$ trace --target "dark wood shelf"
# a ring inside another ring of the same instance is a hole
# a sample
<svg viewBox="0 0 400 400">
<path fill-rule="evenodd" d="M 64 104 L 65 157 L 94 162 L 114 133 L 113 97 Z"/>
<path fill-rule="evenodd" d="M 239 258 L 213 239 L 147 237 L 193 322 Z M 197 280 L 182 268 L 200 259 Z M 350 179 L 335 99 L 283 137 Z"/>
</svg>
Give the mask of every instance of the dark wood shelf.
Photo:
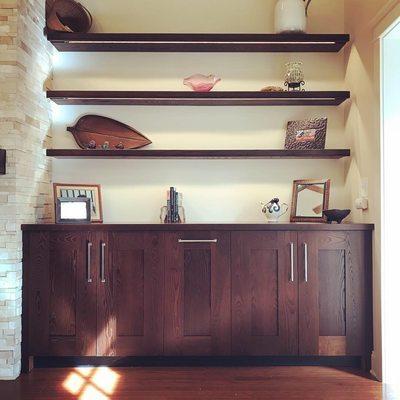
<svg viewBox="0 0 400 400">
<path fill-rule="evenodd" d="M 274 92 L 217 91 L 204 93 L 185 91 L 47 91 L 47 97 L 59 105 L 129 105 L 152 106 L 338 106 L 351 96 L 349 91 L 308 91 Z"/>
<path fill-rule="evenodd" d="M 0 175 L 5 175 L 6 173 L 6 150 L 2 149 L 0 149 Z"/>
<path fill-rule="evenodd" d="M 345 34 L 195 34 L 191 34 L 135 33 L 71 33 L 48 31 L 47 36 L 48 40 L 60 51 L 89 52 L 339 52 L 350 39 L 349 35 Z"/>
<path fill-rule="evenodd" d="M 349 223 L 336 224 L 316 223 L 278 223 L 274 224 L 262 223 L 216 223 L 196 223 L 174 224 L 168 224 L 152 223 L 146 224 L 138 223 L 112 223 L 100 224 L 96 223 L 88 224 L 23 224 L 20 228 L 24 231 L 72 231 L 76 230 L 93 231 L 139 231 L 143 230 L 148 231 L 239 231 L 244 231 L 248 230 L 257 231 L 370 231 L 374 230 L 374 224 L 361 223 L 357 224 Z"/>
<path fill-rule="evenodd" d="M 91 150 L 69 149 L 49 149 L 46 154 L 51 157 L 73 159 L 89 159 L 93 158 L 106 159 L 121 159 L 125 158 L 138 159 L 239 159 L 272 159 L 276 158 L 287 159 L 338 159 L 350 156 L 350 149 L 308 150 Z"/>
</svg>

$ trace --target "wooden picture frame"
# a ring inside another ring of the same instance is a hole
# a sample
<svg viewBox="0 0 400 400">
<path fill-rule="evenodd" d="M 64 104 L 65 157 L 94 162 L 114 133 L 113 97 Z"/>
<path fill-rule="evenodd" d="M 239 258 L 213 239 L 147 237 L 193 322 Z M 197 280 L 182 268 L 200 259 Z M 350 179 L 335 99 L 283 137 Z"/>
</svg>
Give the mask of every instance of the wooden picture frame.
<svg viewBox="0 0 400 400">
<path fill-rule="evenodd" d="M 82 184 L 60 183 L 53 183 L 53 189 L 55 206 L 57 203 L 57 198 L 78 198 L 78 196 L 86 196 L 91 199 L 91 223 L 102 223 L 103 221 L 102 197 L 101 192 L 101 186 L 98 184 Z"/>
<path fill-rule="evenodd" d="M 325 179 L 313 180 L 297 180 L 293 182 L 293 188 L 291 212 L 290 222 L 318 222 L 322 223 L 327 221 L 323 215 L 323 211 L 329 208 L 330 186 L 330 179 Z M 307 195 L 302 195 L 303 199 L 299 199 L 299 195 L 301 192 L 305 193 L 308 188 Z M 322 197 L 319 200 L 318 196 Z"/>
<path fill-rule="evenodd" d="M 91 202 L 90 198 L 86 197 L 80 197 L 76 198 L 57 198 L 56 203 L 56 224 L 65 224 L 86 223 L 91 223 Z M 68 205 L 66 204 L 80 203 L 84 205 L 85 213 L 80 219 L 77 214 L 76 218 L 68 217 L 63 216 L 63 206 Z"/>
</svg>

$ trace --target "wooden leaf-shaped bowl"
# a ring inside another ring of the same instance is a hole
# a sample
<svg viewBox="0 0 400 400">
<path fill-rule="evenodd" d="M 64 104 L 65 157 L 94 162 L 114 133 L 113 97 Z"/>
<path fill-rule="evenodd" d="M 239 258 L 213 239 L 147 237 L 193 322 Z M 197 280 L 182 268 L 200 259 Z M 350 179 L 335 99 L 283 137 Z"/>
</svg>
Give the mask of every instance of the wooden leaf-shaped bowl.
<svg viewBox="0 0 400 400">
<path fill-rule="evenodd" d="M 79 119 L 75 126 L 66 128 L 68 131 L 72 133 L 77 143 L 82 149 L 95 148 L 100 149 L 107 141 L 110 149 L 135 149 L 143 147 L 152 143 L 151 141 L 139 132 L 131 127 L 118 121 L 106 117 L 95 115 L 85 115 Z"/>
</svg>

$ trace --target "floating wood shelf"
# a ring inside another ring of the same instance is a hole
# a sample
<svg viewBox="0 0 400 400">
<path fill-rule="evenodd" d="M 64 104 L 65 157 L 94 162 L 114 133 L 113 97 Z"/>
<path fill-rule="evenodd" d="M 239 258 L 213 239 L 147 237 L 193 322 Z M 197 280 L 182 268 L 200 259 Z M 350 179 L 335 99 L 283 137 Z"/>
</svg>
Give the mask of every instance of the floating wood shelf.
<svg viewBox="0 0 400 400">
<path fill-rule="evenodd" d="M 89 159 L 93 158 L 106 159 L 121 159 L 125 158 L 138 159 L 185 159 L 189 158 L 196 159 L 271 159 L 275 158 L 290 159 L 338 159 L 350 156 L 350 149 L 308 150 L 90 150 L 68 149 L 52 149 L 47 151 L 47 156 L 58 158 L 77 159 Z"/>
<path fill-rule="evenodd" d="M 48 31 L 47 36 L 48 40 L 60 51 L 91 52 L 339 52 L 350 39 L 349 35 L 345 34 L 173 34 L 145 33 L 141 34 L 133 33 L 71 33 Z"/>
<path fill-rule="evenodd" d="M 0 175 L 5 175 L 6 173 L 6 150 L 2 149 L 0 149 Z"/>
<path fill-rule="evenodd" d="M 62 105 L 129 105 L 152 106 L 328 106 L 336 106 L 340 104 L 350 97 L 350 92 L 346 91 L 302 91 L 280 92 L 268 92 L 218 91 L 203 93 L 184 91 L 66 91 L 47 91 L 47 97 L 56 103 Z"/>
</svg>

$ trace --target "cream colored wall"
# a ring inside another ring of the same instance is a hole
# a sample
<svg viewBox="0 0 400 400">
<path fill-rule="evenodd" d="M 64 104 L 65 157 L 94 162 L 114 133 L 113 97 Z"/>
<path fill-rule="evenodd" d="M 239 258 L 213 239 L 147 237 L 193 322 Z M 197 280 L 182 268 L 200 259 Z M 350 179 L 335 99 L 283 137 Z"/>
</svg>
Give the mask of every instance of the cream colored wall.
<svg viewBox="0 0 400 400">
<path fill-rule="evenodd" d="M 148 160 L 72 161 L 54 160 L 54 181 L 99 183 L 103 186 L 105 222 L 158 222 L 159 210 L 168 187 L 175 184 L 184 194 L 184 202 L 189 222 L 224 221 L 228 222 L 263 221 L 258 201 L 278 196 L 285 202 L 291 201 L 291 187 L 293 179 L 328 177 L 332 179 L 332 207 L 347 207 L 344 183 L 346 161 L 324 161 L 278 160 L 274 161 L 238 160 Z M 284 63 L 290 60 L 303 60 L 308 90 L 344 90 L 343 53 L 332 54 L 100 54 L 59 53 L 54 72 L 54 88 L 59 89 L 186 90 L 181 79 L 194 73 L 215 73 L 223 78 L 217 90 L 258 90 L 267 84 L 283 84 Z M 191 107 L 54 107 L 54 148 L 75 147 L 73 139 L 65 129 L 85 113 L 97 113 L 115 118 L 133 126 L 148 136 L 153 142 L 151 149 L 194 149 L 283 148 L 287 120 L 325 116 L 329 117 L 328 148 L 341 148 L 346 146 L 344 131 L 344 107 L 220 107 L 195 108 Z M 275 0 L 167 1 L 116 0 L 111 3 L 85 0 L 84 4 L 92 11 L 96 21 L 94 29 L 98 31 L 176 32 L 272 32 Z M 312 8 L 309 32 L 344 32 L 343 1 L 318 0 Z"/>
<path fill-rule="evenodd" d="M 353 205 L 353 219 L 357 222 L 372 222 L 376 224 L 374 243 L 374 332 L 375 348 L 373 360 L 373 371 L 377 377 L 382 378 L 382 347 L 381 322 L 381 301 L 380 224 L 381 191 L 380 186 L 380 82 L 379 65 L 380 61 L 379 44 L 376 28 L 393 8 L 399 4 L 399 0 L 346 0 L 345 5 L 345 30 L 349 32 L 353 39 L 353 45 L 346 50 L 346 70 L 345 83 L 352 94 L 352 101 L 348 103 L 345 126 L 346 138 L 350 141 L 353 153 L 352 160 L 346 171 L 346 191 L 349 197 L 348 203 Z M 369 209 L 365 211 L 354 210 L 354 201 L 359 195 L 359 190 L 362 178 L 367 178 L 369 182 Z"/>
</svg>

